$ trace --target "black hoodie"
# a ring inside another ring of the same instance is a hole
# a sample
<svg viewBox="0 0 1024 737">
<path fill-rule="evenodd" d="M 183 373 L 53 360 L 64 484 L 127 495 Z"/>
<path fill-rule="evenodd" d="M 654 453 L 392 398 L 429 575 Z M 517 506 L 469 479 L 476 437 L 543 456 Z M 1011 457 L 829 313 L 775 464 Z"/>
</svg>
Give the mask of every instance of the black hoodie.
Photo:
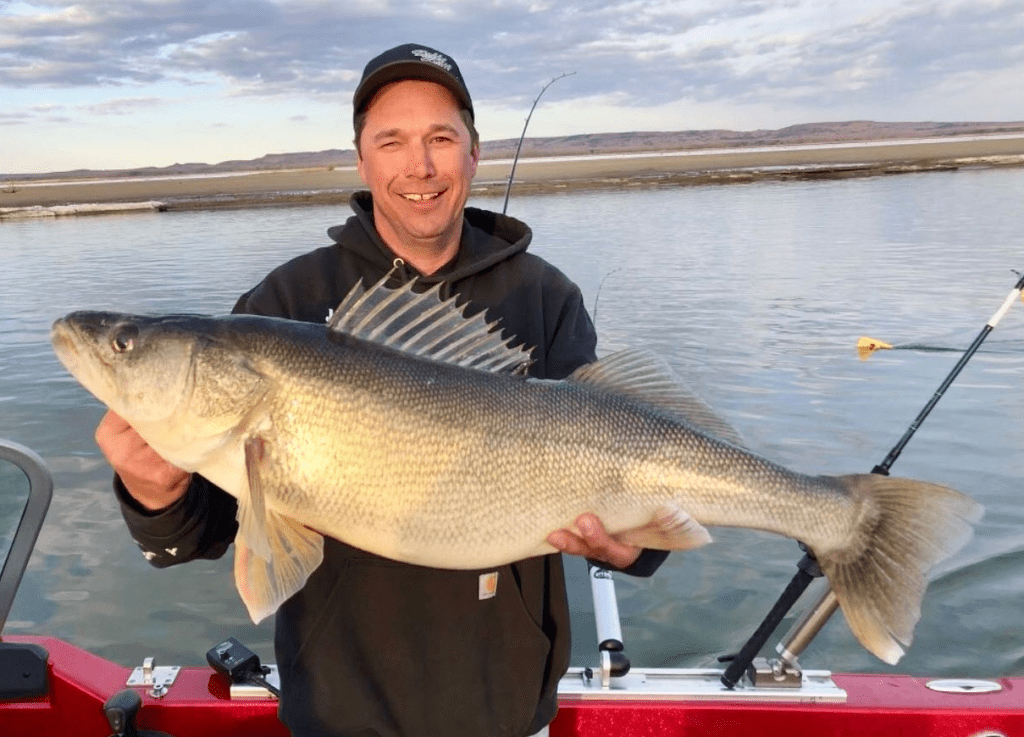
<svg viewBox="0 0 1024 737">
<path fill-rule="evenodd" d="M 555 715 L 557 683 L 569 664 L 569 615 L 561 556 L 547 555 L 484 571 L 439 570 L 399 563 L 325 537 L 324 561 L 304 587 L 277 610 L 275 649 L 282 680 L 281 719 L 296 735 L 424 736 L 448 735 L 524 737 L 541 729 Z M 387 248 L 374 229 L 370 194 L 362 191 L 351 199 L 355 216 L 328 231 L 335 243 L 290 260 L 237 300 L 234 311 L 322 323 L 358 279 L 368 287 L 395 266 L 397 279 L 417 278 L 425 285 L 443 281 L 443 290 L 468 303 L 467 315 L 484 308 L 488 321 L 499 319 L 506 334 L 534 349 L 530 375 L 559 380 L 595 358 L 596 334 L 577 287 L 555 268 L 527 251 L 532 231 L 514 218 L 466 207 L 460 248 L 454 260 L 432 276 L 420 276 Z M 237 528 L 235 499 L 196 474 L 186 496 L 159 514 L 146 514 L 116 482 L 128 526 L 153 565 L 164 567 L 200 557 L 219 557 L 228 549 Z M 649 576 L 665 556 L 650 550 L 627 572 Z"/>
</svg>

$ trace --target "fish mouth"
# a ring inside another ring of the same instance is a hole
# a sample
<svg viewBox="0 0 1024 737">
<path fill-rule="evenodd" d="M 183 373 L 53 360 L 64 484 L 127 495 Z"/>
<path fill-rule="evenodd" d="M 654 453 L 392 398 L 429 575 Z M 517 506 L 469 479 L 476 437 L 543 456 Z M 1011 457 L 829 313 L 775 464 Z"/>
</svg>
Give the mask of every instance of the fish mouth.
<svg viewBox="0 0 1024 737">
<path fill-rule="evenodd" d="M 78 370 L 92 358 L 108 370 L 113 368 L 111 362 L 104 357 L 102 351 L 96 349 L 99 331 L 103 326 L 102 322 L 97 326 L 87 323 L 83 324 L 75 318 L 86 313 L 73 313 L 55 321 L 51 327 L 50 342 L 56 356 L 72 375 L 78 378 Z"/>
<path fill-rule="evenodd" d="M 80 340 L 75 340 L 78 336 L 74 326 L 69 323 L 66 318 L 60 318 L 53 323 L 50 333 L 50 342 L 57 356 L 65 366 L 69 366 L 70 361 L 77 363 L 80 356 L 79 349 Z"/>
</svg>

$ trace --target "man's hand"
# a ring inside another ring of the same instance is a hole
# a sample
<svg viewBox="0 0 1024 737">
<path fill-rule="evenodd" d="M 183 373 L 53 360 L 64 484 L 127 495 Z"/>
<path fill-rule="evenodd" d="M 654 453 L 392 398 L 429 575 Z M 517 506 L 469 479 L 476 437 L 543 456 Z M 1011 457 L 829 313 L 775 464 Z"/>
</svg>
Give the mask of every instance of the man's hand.
<svg viewBox="0 0 1024 737">
<path fill-rule="evenodd" d="M 627 568 L 635 562 L 641 553 L 641 547 L 623 543 L 613 536 L 609 535 L 598 517 L 591 513 L 584 513 L 576 519 L 575 524 L 581 534 L 577 535 L 574 531 L 567 529 L 555 531 L 548 536 L 547 542 L 563 552 L 605 562 L 618 569 Z"/>
<path fill-rule="evenodd" d="M 95 437 L 97 444 L 124 484 L 129 493 L 145 508 L 151 511 L 157 511 L 167 507 L 185 494 L 190 482 L 191 474 L 170 464 L 158 455 L 123 418 L 109 410 L 96 428 Z"/>
</svg>

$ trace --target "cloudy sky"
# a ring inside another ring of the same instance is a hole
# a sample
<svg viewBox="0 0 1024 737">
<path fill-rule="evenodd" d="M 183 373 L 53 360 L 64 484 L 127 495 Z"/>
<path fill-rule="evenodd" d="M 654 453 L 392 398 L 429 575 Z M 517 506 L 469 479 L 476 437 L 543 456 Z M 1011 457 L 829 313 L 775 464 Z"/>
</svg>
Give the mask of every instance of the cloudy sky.
<svg viewBox="0 0 1024 737">
<path fill-rule="evenodd" d="M 594 0 L 587 2 L 550 0 L 83 0 L 0 0 L 0 173 L 125 167 L 257 157 L 267 153 L 351 148 L 351 94 L 366 61 L 384 49 L 405 42 L 424 43 L 455 57 L 473 93 L 482 140 L 519 136 L 531 103 L 546 82 L 567 71 L 576 73 L 550 86 L 531 122 L 529 135 L 559 135 L 602 131 L 777 128 L 795 123 L 853 119 L 975 121 L 1024 121 L 1024 0 Z"/>
</svg>

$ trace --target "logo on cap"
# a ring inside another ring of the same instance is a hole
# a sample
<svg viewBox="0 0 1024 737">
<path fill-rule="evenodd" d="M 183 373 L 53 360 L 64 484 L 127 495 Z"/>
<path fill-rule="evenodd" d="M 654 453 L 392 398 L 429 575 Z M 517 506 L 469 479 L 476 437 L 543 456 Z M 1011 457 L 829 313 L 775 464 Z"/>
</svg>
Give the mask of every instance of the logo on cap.
<svg viewBox="0 0 1024 737">
<path fill-rule="evenodd" d="M 420 49 L 411 50 L 412 54 L 420 58 L 422 61 L 433 64 L 442 68 L 449 73 L 452 71 L 452 66 L 447 57 L 437 52 Z"/>
</svg>

